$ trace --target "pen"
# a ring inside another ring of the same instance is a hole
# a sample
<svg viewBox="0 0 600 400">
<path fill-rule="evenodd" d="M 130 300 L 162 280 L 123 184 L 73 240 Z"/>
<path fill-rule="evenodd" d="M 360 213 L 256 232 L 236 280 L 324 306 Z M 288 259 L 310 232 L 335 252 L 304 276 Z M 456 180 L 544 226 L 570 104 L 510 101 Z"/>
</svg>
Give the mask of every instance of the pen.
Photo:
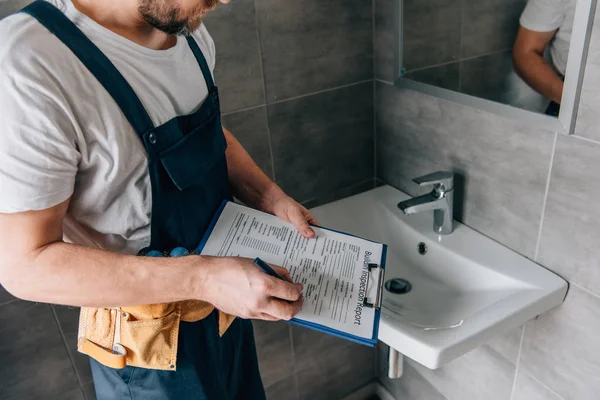
<svg viewBox="0 0 600 400">
<path fill-rule="evenodd" d="M 266 263 L 264 261 L 257 257 L 256 259 L 255 257 L 254 264 L 255 264 L 260 268 L 267 274 L 282 280 L 286 281 L 288 281 L 284 278 Z"/>
</svg>

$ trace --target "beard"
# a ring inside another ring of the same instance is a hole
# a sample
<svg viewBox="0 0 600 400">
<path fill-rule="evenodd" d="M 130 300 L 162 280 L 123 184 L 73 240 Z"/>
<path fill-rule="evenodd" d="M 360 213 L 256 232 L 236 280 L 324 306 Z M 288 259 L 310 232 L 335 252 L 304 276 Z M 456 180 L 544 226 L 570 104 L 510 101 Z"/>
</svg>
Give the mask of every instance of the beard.
<svg viewBox="0 0 600 400">
<path fill-rule="evenodd" d="M 214 9 L 218 4 L 220 0 L 199 0 L 197 6 L 189 10 L 184 10 L 176 4 L 178 1 L 168 0 L 140 0 L 138 11 L 144 20 L 155 28 L 169 35 L 180 35 L 185 36 L 189 35 L 199 27 L 206 12 Z"/>
</svg>

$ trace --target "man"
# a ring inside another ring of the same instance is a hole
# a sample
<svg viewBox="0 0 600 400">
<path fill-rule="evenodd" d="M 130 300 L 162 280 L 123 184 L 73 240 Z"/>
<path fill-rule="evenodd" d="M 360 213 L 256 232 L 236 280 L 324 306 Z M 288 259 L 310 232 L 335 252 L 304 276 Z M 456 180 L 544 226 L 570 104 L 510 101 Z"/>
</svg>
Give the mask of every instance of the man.
<svg viewBox="0 0 600 400">
<path fill-rule="evenodd" d="M 264 399 L 257 363 L 250 318 L 268 320 L 290 319 L 302 308 L 301 285 L 292 283 L 287 270 L 277 268 L 290 282 L 279 281 L 260 271 L 249 259 L 190 256 L 178 258 L 155 258 L 143 256 L 152 249 L 166 254 L 176 246 L 194 250 L 222 200 L 237 197 L 245 203 L 290 221 L 307 237 L 315 236 L 309 224 L 316 222 L 307 210 L 289 197 L 259 169 L 232 134 L 221 127 L 218 94 L 211 75 L 215 60 L 214 44 L 200 19 L 217 5 L 217 0 L 53 0 L 36 2 L 0 23 L 0 254 L 0 282 L 9 291 L 21 299 L 82 307 L 77 349 L 89 355 L 98 399 Z"/>
<path fill-rule="evenodd" d="M 521 17 L 519 30 L 513 50 L 513 58 L 516 71 L 532 88 L 550 100 L 546 114 L 558 117 L 563 90 L 563 84 L 573 27 L 576 0 L 529 0 Z M 550 46 L 551 64 L 544 57 L 544 53 Z"/>
</svg>

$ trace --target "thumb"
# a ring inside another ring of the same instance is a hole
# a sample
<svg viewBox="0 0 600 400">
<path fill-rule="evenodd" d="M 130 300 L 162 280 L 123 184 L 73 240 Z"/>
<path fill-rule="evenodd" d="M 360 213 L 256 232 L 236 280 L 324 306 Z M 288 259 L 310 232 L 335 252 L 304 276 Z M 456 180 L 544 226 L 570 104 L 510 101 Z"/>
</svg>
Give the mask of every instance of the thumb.
<svg viewBox="0 0 600 400">
<path fill-rule="evenodd" d="M 288 214 L 289 221 L 294 225 L 303 236 L 309 238 L 314 238 L 315 234 L 311 227 L 310 227 L 302 210 L 300 207 L 292 207 Z"/>
</svg>

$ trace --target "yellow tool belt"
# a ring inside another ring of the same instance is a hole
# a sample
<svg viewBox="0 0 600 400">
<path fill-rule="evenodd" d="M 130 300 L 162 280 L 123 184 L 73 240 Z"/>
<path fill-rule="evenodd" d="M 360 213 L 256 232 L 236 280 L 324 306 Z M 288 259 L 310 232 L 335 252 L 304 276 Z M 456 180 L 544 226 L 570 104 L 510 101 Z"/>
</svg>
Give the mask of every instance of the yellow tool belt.
<svg viewBox="0 0 600 400">
<path fill-rule="evenodd" d="M 78 351 L 88 355 L 103 365 L 116 369 L 124 368 L 126 365 L 159 370 L 176 370 L 179 327 L 181 321 L 194 322 L 206 318 L 215 308 L 207 302 L 189 300 L 175 303 L 113 308 L 82 308 L 80 314 L 78 340 Z M 219 332 L 221 337 L 232 323 L 235 317 L 219 311 Z"/>
</svg>

